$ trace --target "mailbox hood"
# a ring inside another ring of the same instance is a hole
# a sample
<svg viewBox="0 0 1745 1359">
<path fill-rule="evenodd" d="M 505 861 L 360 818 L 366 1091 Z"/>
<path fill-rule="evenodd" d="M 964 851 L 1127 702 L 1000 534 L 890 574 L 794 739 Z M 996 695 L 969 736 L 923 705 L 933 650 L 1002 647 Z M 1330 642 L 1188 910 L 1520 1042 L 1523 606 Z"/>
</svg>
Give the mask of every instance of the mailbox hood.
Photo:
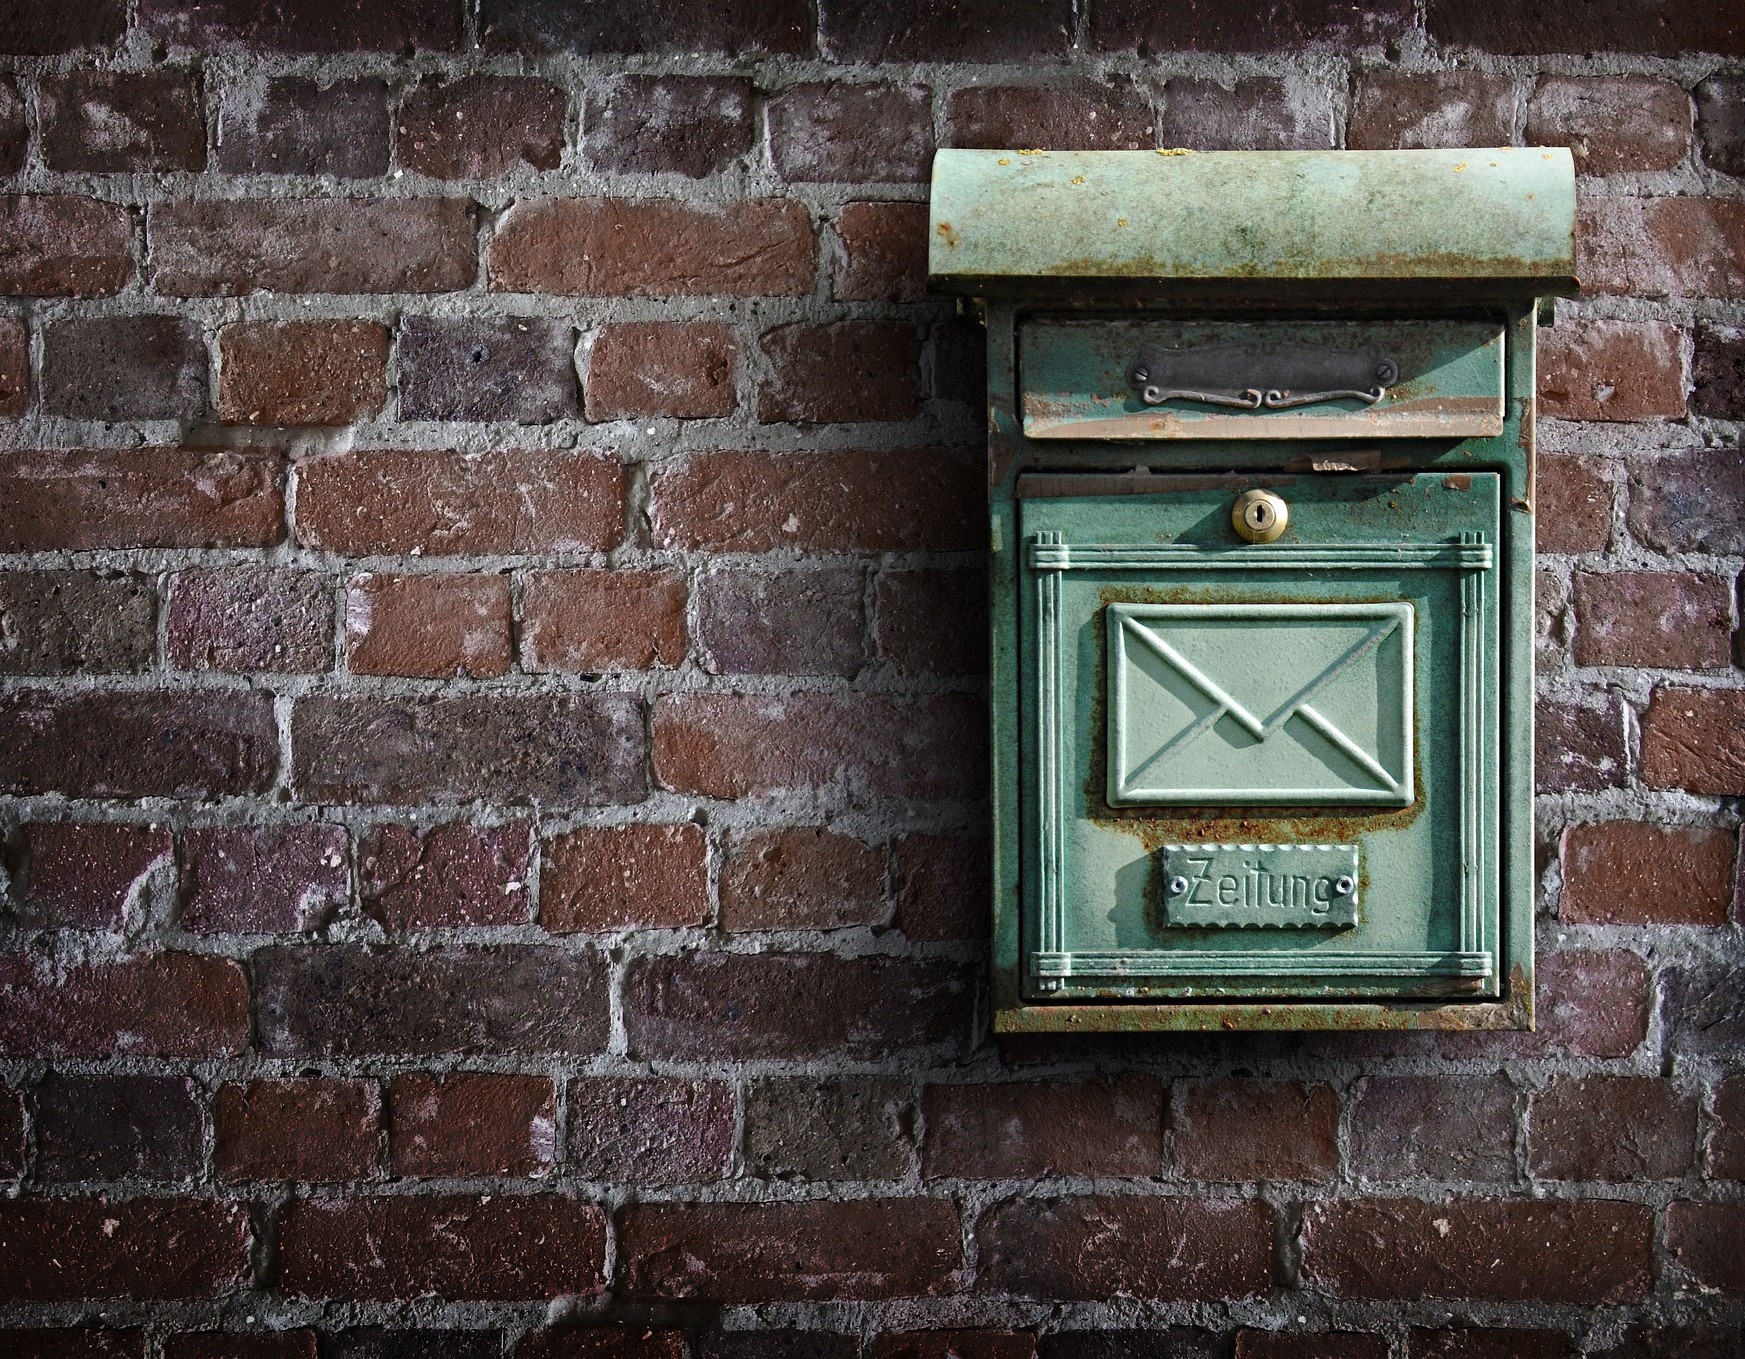
<svg viewBox="0 0 1745 1359">
<path fill-rule="evenodd" d="M 934 288 L 985 294 L 1042 294 L 1092 284 L 1104 291 L 1143 284 L 1147 293 L 1182 284 L 1230 287 L 1360 284 L 1544 296 L 1574 293 L 1575 175 L 1568 149 L 1531 147 L 1396 151 L 1178 151 L 1090 152 L 943 150 L 935 158 L 932 178 L 929 269 Z"/>
</svg>

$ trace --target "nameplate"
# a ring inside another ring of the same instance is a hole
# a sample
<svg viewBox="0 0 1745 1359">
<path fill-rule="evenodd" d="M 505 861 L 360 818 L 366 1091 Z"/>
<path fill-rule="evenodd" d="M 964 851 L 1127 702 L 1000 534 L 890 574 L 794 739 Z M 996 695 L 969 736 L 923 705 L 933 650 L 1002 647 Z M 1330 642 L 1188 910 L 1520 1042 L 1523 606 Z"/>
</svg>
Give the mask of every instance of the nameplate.
<svg viewBox="0 0 1745 1359">
<path fill-rule="evenodd" d="M 1352 844 L 1200 844 L 1162 846 L 1159 855 L 1165 921 L 1169 926 L 1207 928 L 1346 928 L 1358 923 L 1359 848 Z"/>
</svg>

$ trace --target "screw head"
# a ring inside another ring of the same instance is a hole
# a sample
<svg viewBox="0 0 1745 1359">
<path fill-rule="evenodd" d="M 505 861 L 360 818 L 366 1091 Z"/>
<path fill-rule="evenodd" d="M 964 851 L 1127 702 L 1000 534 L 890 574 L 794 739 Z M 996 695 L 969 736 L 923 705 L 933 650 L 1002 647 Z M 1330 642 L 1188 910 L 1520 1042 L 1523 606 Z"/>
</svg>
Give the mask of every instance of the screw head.
<svg viewBox="0 0 1745 1359">
<path fill-rule="evenodd" d="M 1342 875 L 1335 880 L 1333 887 L 1335 895 L 1342 897 L 1349 896 L 1354 892 L 1356 884 L 1354 879 L 1348 875 Z"/>
<path fill-rule="evenodd" d="M 1188 890 L 1189 883 L 1185 876 L 1176 875 L 1169 878 L 1168 889 L 1170 895 L 1181 895 Z"/>
</svg>

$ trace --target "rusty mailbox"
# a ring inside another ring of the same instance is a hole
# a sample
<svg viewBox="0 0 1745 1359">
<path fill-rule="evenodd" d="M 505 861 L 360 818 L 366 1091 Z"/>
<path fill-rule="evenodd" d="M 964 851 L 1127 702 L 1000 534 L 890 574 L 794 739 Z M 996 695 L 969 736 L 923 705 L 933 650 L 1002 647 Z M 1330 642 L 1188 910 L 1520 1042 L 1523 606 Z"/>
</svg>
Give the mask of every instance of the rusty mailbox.
<svg viewBox="0 0 1745 1359">
<path fill-rule="evenodd" d="M 930 271 L 934 288 L 966 294 L 987 325 L 996 1025 L 1001 1032 L 1281 1028 L 1523 1028 L 1532 1025 L 1532 766 L 1535 326 L 1555 295 L 1573 293 L 1574 173 L 1565 149 L 1516 148 L 1381 152 L 940 152 L 932 181 Z"/>
</svg>

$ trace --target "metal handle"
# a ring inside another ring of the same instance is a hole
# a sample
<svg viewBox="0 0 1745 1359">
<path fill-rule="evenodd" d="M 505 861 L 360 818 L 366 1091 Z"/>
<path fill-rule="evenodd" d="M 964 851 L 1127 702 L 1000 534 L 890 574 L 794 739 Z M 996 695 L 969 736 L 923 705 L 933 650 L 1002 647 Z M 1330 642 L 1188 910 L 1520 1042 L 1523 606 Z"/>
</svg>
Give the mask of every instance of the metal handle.
<svg viewBox="0 0 1745 1359">
<path fill-rule="evenodd" d="M 1347 397 L 1374 405 L 1400 377 L 1397 362 L 1379 351 L 1353 351 L 1280 344 L 1223 344 L 1178 348 L 1144 347 L 1127 371 L 1127 381 L 1145 405 L 1154 406 L 1170 400 L 1182 400 L 1239 409 L 1278 411 Z"/>
</svg>

